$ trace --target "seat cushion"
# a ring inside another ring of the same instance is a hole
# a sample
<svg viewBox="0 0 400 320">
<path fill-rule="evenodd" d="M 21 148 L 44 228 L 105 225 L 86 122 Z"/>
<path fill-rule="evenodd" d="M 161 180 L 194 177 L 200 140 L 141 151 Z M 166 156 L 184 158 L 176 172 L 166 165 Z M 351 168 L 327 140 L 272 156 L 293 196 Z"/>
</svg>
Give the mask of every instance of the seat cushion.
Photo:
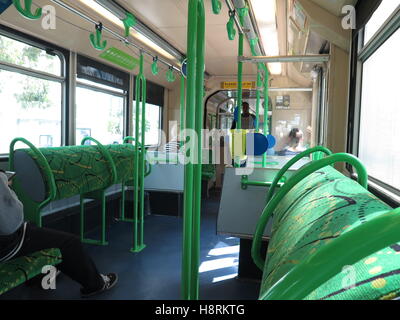
<svg viewBox="0 0 400 320">
<path fill-rule="evenodd" d="M 25 256 L 14 259 L 0 264 L 0 295 L 14 288 L 28 280 L 42 273 L 42 268 L 47 265 L 56 265 L 61 262 L 61 254 L 59 249 L 47 249 L 49 250 L 44 250 Z"/>
<path fill-rule="evenodd" d="M 261 297 L 280 279 L 287 273 L 307 257 L 313 254 L 320 248 L 361 224 L 382 213 L 391 210 L 391 208 L 358 184 L 329 166 L 310 175 L 294 187 L 282 200 L 274 212 L 274 218 L 272 236 L 268 250 L 261 291 Z M 400 246 L 394 245 L 369 256 L 328 281 L 305 299 L 373 299 L 392 298 L 398 295 L 400 286 Z"/>
</svg>

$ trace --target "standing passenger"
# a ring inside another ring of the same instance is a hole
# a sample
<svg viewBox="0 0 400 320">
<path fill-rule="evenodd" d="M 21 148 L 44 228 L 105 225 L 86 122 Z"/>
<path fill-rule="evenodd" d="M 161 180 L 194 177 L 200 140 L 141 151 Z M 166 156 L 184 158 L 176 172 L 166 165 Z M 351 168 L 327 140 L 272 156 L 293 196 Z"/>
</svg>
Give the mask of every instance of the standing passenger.
<svg viewBox="0 0 400 320">
<path fill-rule="evenodd" d="M 249 103 L 245 102 L 243 102 L 242 107 L 241 124 L 241 128 L 244 129 L 255 129 L 255 120 L 256 120 L 254 115 L 250 114 L 250 110 Z M 235 119 L 232 124 L 231 129 L 237 129 L 237 123 Z"/>
</svg>

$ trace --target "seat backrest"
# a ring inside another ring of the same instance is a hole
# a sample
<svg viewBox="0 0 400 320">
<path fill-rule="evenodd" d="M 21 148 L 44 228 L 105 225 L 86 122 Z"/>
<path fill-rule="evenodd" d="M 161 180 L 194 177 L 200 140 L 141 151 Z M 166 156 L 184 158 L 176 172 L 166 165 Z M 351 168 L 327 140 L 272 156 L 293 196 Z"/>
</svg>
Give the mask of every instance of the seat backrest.
<svg viewBox="0 0 400 320">
<path fill-rule="evenodd" d="M 291 191 L 287 193 L 274 212 L 274 219 L 264 272 L 261 290 L 261 296 L 298 264 L 306 258 L 331 241 L 357 226 L 391 208 L 354 181 L 328 166 L 312 174 L 296 185 Z M 400 246 L 394 245 L 364 259 L 355 264 L 347 271 L 334 277 L 309 295 L 306 299 L 378 299 L 391 296 L 400 289 L 400 276 L 397 275 L 400 269 Z M 354 270 L 353 288 L 345 287 L 349 282 L 349 273 Z"/>
<path fill-rule="evenodd" d="M 97 146 L 84 145 L 82 146 L 73 146 L 53 148 L 40 148 L 39 150 L 47 161 L 54 176 L 56 187 L 56 200 L 68 198 L 73 196 L 107 188 L 112 183 L 112 176 L 109 162 Z M 31 149 L 20 149 L 15 151 L 15 171 L 24 174 L 19 174 L 17 178 L 24 193 L 37 203 L 43 201 L 48 197 L 49 191 L 49 182 L 44 169 L 44 164 Z M 105 147 L 110 154 L 115 164 L 117 175 L 117 182 L 128 181 L 133 179 L 134 167 L 134 159 L 135 149 L 133 145 L 127 144 L 122 145 L 109 145 Z"/>
</svg>

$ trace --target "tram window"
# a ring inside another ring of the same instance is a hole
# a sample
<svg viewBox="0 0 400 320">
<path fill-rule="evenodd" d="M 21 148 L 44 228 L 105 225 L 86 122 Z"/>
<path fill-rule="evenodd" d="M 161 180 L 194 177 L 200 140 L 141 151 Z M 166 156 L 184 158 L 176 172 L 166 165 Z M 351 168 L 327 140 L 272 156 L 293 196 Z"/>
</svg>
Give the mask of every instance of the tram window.
<svg viewBox="0 0 400 320">
<path fill-rule="evenodd" d="M 44 71 L 47 73 L 57 76 L 62 76 L 62 64 L 60 58 L 56 55 L 49 55 L 46 51 L 19 41 L 0 35 L 0 61 L 38 71 Z"/>
<path fill-rule="evenodd" d="M 98 140 L 104 144 L 122 143 L 124 123 L 124 111 L 125 97 L 121 94 L 119 94 L 113 90 L 98 89 L 93 86 L 93 88 L 85 87 L 79 83 L 76 92 L 76 142 L 78 145 L 84 137 L 90 136 Z"/>
<path fill-rule="evenodd" d="M 367 44 L 369 40 L 373 37 L 378 30 L 390 16 L 394 11 L 396 7 L 400 5 L 400 0 L 383 0 L 368 22 L 365 27 L 364 38 L 364 44 Z"/>
<path fill-rule="evenodd" d="M 0 154 L 7 154 L 10 142 L 16 137 L 29 137 L 30 141 L 40 147 L 56 147 L 61 145 L 62 119 L 62 102 L 63 80 L 60 76 L 62 75 L 62 60 L 56 55 L 49 55 L 43 50 L 16 40 L 0 35 L 0 61 L 6 64 L 0 65 L 0 132 L 1 136 L 0 145 Z"/>
<path fill-rule="evenodd" d="M 162 107 L 157 105 L 146 103 L 146 121 L 145 144 L 147 146 L 158 146 L 160 143 L 160 136 Z M 135 133 L 136 115 L 135 111 L 136 109 L 136 101 L 133 101 L 133 133 Z"/>
<path fill-rule="evenodd" d="M 398 87 L 398 69 L 392 66 L 398 59 L 397 49 L 400 45 L 400 30 L 397 30 L 374 54 L 365 61 L 363 65 L 362 88 L 360 128 L 359 149 L 359 156 L 368 169 L 370 175 L 375 178 L 399 190 L 400 190 L 400 154 L 398 150 L 398 141 L 400 136 L 398 125 L 398 120 L 400 117 L 400 110 L 399 105 L 400 97 Z"/>
</svg>

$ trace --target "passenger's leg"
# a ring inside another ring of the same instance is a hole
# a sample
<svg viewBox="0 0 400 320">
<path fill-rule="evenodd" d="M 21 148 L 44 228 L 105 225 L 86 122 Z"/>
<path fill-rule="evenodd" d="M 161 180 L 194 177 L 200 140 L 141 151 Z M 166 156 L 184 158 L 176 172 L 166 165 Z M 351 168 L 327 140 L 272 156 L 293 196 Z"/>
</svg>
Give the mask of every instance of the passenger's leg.
<svg viewBox="0 0 400 320">
<path fill-rule="evenodd" d="M 39 251 L 43 249 L 57 248 L 60 249 L 62 256 L 62 262 L 56 267 L 61 271 L 74 280 L 81 284 L 85 291 L 90 292 L 100 290 L 104 285 L 104 281 L 91 258 L 86 254 L 79 238 L 75 235 L 46 228 L 39 228 L 32 224 L 28 223 L 26 229 L 25 240 L 17 256 L 22 256 Z"/>
</svg>

